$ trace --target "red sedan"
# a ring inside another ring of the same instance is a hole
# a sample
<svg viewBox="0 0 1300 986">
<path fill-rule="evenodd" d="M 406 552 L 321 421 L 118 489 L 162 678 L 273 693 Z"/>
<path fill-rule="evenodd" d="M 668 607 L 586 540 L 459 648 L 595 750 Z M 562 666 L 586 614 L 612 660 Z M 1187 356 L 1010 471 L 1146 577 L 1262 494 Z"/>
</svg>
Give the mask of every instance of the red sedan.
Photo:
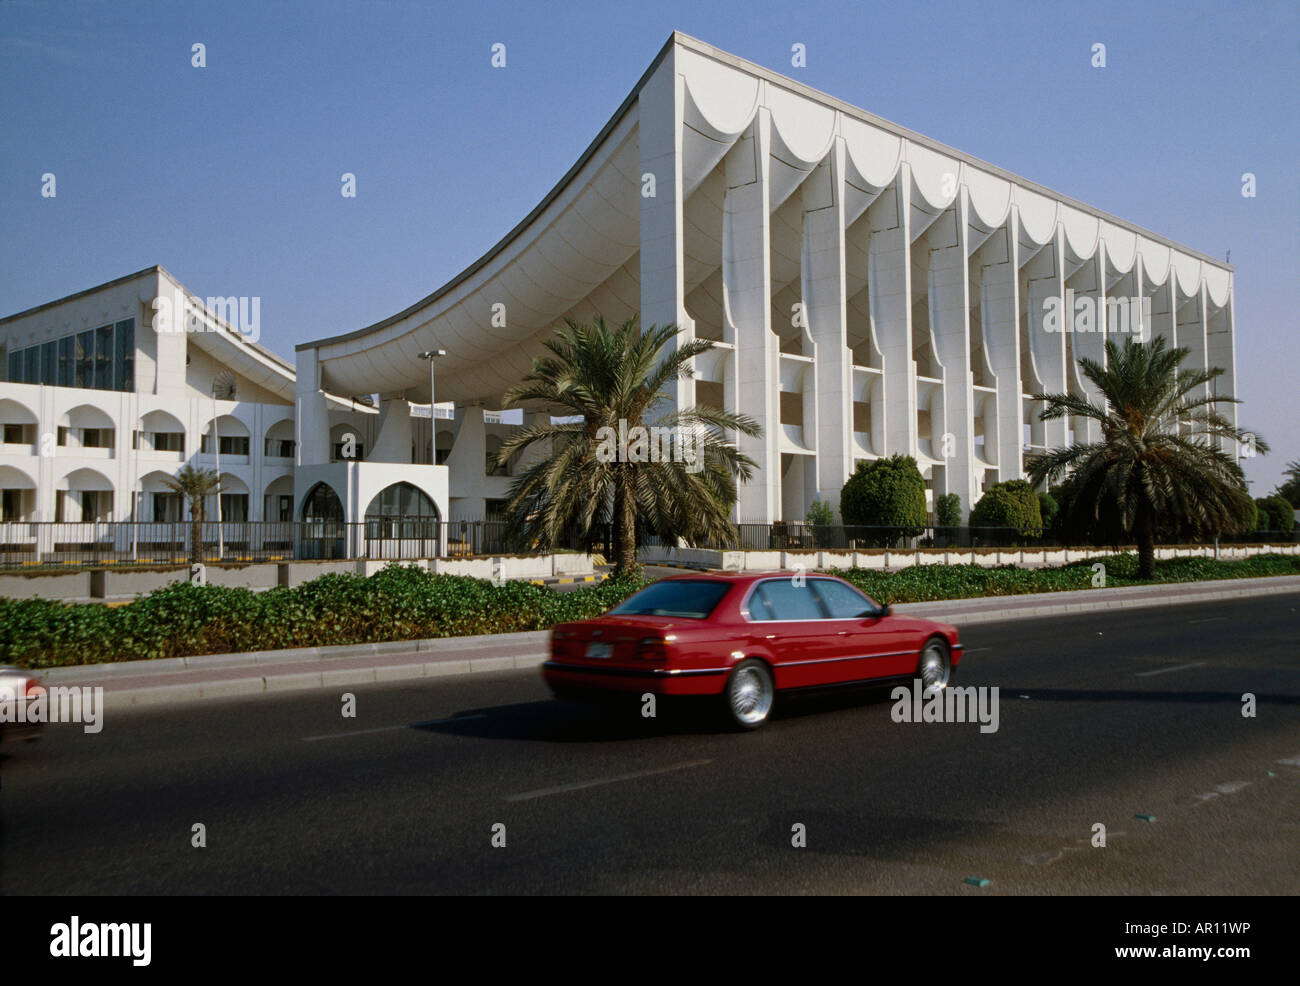
<svg viewBox="0 0 1300 986">
<path fill-rule="evenodd" d="M 894 614 L 845 581 L 831 576 L 769 573 L 680 575 L 652 583 L 597 619 L 555 625 L 550 636 L 550 659 L 543 666 L 544 677 L 557 697 L 579 699 L 617 692 L 665 695 L 721 695 L 730 720 L 741 729 L 758 729 L 771 714 L 776 692 L 856 682 L 921 679 L 927 694 L 948 686 L 963 650 L 955 626 Z"/>
</svg>

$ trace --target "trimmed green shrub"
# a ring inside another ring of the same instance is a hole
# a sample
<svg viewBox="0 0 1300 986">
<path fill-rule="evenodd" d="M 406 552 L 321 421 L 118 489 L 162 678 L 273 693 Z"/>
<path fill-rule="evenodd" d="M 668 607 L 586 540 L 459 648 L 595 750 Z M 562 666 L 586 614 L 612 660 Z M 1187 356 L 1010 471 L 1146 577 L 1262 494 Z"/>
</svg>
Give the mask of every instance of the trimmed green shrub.
<svg viewBox="0 0 1300 986">
<path fill-rule="evenodd" d="M 891 532 L 883 532 L 879 541 L 890 543 L 900 537 L 914 536 L 922 532 L 927 523 L 924 481 L 915 461 L 911 456 L 896 455 L 887 458 L 860 463 L 841 491 L 840 514 L 845 525 L 896 528 Z"/>
<path fill-rule="evenodd" d="M 943 527 L 955 527 L 960 525 L 961 519 L 961 503 L 960 496 L 955 493 L 947 493 L 938 497 L 935 502 L 935 508 L 936 526 Z"/>
<path fill-rule="evenodd" d="M 805 519 L 807 524 L 817 526 L 835 525 L 834 511 L 830 504 L 815 499 L 808 507 Z"/>
<path fill-rule="evenodd" d="M 1043 520 L 1038 496 L 1028 482 L 1021 480 L 1011 480 L 994 484 L 981 498 L 971 513 L 969 524 L 975 528 L 1010 528 L 1025 536 L 1038 536 L 1042 532 Z"/>
<path fill-rule="evenodd" d="M 1052 529 L 1059 511 L 1059 506 L 1055 498 L 1048 492 L 1039 492 L 1037 496 L 1039 503 L 1043 529 L 1048 530 Z"/>
<path fill-rule="evenodd" d="M 327 574 L 295 588 L 274 588 L 258 594 L 246 589 L 176 582 L 120 607 L 29 599 L 0 599 L 0 662 L 36 668 L 229 652 L 536 630 L 561 622 L 598 616 L 645 583 L 626 577 L 560 594 L 543 585 L 514 581 L 499 585 L 471 577 L 429 574 L 425 569 L 393 563 L 369 578 L 346 574 Z"/>
<path fill-rule="evenodd" d="M 1294 509 L 1284 497 L 1275 494 L 1265 498 L 1258 498 L 1254 502 L 1258 512 L 1255 529 L 1261 531 L 1277 531 L 1288 535 L 1294 530 Z"/>
</svg>

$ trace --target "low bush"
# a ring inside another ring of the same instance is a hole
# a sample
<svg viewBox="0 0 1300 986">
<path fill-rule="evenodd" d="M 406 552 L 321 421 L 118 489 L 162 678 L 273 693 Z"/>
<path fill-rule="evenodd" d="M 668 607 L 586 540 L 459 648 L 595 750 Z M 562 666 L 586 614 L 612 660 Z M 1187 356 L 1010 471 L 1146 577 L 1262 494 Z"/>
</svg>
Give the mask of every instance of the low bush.
<svg viewBox="0 0 1300 986">
<path fill-rule="evenodd" d="M 345 574 L 327 574 L 295 588 L 275 588 L 258 594 L 246 589 L 178 582 L 140 597 L 130 605 L 72 604 L 36 599 L 0 599 L 0 662 L 34 668 L 232 652 L 548 629 L 554 623 L 600 615 L 642 585 L 635 579 L 612 580 L 561 594 L 545 586 L 521 582 L 494 585 L 489 581 L 462 576 L 434 575 L 418 567 L 392 564 L 369 578 Z"/>
</svg>

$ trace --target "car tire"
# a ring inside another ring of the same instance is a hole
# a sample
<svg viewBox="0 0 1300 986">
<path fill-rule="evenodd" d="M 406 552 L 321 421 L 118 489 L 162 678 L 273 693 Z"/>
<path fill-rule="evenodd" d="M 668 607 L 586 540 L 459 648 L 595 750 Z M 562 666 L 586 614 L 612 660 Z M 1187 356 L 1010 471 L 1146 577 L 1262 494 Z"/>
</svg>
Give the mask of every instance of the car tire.
<svg viewBox="0 0 1300 986">
<path fill-rule="evenodd" d="M 769 719 L 775 700 L 775 689 L 772 673 L 765 662 L 755 659 L 746 659 L 737 664 L 729 676 L 722 695 L 725 713 L 729 722 L 737 729 L 751 731 L 759 728 Z"/>
<path fill-rule="evenodd" d="M 954 674 L 954 669 L 951 663 L 950 650 L 947 642 L 940 637 L 930 637 L 923 646 L 920 655 L 916 677 L 922 681 L 922 694 L 927 696 L 942 691 L 950 685 Z"/>
</svg>

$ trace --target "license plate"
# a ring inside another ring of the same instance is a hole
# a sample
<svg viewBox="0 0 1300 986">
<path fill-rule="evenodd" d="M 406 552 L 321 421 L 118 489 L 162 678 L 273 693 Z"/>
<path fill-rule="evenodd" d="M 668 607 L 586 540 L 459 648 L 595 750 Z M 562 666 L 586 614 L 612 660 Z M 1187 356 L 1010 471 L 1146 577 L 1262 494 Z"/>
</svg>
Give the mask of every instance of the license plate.
<svg viewBox="0 0 1300 986">
<path fill-rule="evenodd" d="M 590 659 L 606 659 L 610 657 L 612 652 L 612 644 L 605 642 L 591 642 L 586 645 L 585 656 Z"/>
</svg>

